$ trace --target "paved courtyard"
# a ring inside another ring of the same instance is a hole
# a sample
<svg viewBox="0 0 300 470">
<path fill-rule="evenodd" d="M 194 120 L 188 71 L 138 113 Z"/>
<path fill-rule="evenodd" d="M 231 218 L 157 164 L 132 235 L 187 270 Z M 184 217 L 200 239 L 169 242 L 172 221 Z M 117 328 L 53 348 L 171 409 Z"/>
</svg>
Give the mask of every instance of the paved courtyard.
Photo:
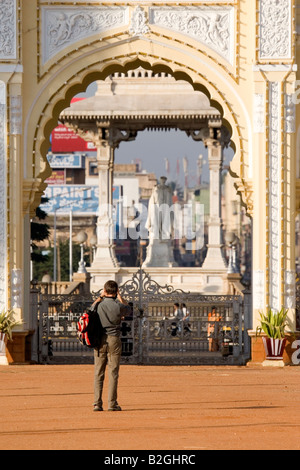
<svg viewBox="0 0 300 470">
<path fill-rule="evenodd" d="M 223 449 L 300 449 L 300 368 L 269 369 L 242 367 L 192 367 L 122 366 L 118 400 L 124 409 L 121 413 L 102 412 L 97 414 L 92 411 L 93 395 L 93 365 L 26 365 L 18 366 L 0 367 L 1 420 L 0 429 L 0 449 L 67 450 L 79 449 L 108 450 L 178 450 L 189 451 Z"/>
</svg>

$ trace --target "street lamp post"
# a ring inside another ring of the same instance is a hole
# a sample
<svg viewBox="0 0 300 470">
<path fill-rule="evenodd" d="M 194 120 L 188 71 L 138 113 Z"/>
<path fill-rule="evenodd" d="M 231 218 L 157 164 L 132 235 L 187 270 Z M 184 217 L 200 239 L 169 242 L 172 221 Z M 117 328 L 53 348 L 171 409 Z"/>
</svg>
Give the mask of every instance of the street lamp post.
<svg viewBox="0 0 300 470">
<path fill-rule="evenodd" d="M 84 243 L 85 243 L 87 239 L 87 235 L 84 231 L 80 231 L 77 236 L 76 238 L 79 243 L 80 243 L 81 251 L 81 260 L 80 258 L 78 273 L 87 273 L 87 271 L 85 267 L 84 256 Z"/>
<path fill-rule="evenodd" d="M 92 247 L 92 255 L 93 255 L 92 257 L 94 261 L 95 255 L 97 244 L 97 236 L 94 234 L 90 239 L 90 243 Z"/>
<path fill-rule="evenodd" d="M 72 240 L 73 222 L 73 217 L 72 208 L 70 209 L 69 218 L 69 282 L 72 282 L 73 276 L 73 257 Z"/>
<path fill-rule="evenodd" d="M 55 207 L 54 214 L 54 237 L 53 244 L 54 242 L 53 251 L 53 257 L 54 255 L 53 264 L 53 281 L 56 282 L 57 282 L 57 252 L 56 233 L 56 225 L 57 227 L 56 218 L 56 211 L 57 209 Z"/>
<path fill-rule="evenodd" d="M 62 209 L 68 206 L 71 206 L 76 203 L 76 201 L 71 201 L 66 204 L 62 205 L 56 204 L 54 208 L 54 241 L 53 254 L 54 258 L 53 263 L 53 279 L 55 283 L 57 280 L 57 242 L 56 238 L 57 224 L 57 210 Z M 72 237 L 72 232 L 73 218 L 72 207 L 71 207 L 70 212 L 70 230 L 69 235 L 70 233 L 69 250 L 69 281 L 72 282 L 73 272 L 72 263 L 73 265 L 73 260 Z M 87 187 L 81 188 L 80 191 L 86 191 L 92 188 L 88 186 Z M 91 196 L 83 198 L 84 201 L 91 200 Z M 63 192 L 60 196 L 64 195 Z"/>
<path fill-rule="evenodd" d="M 227 232 L 225 236 L 225 240 L 226 242 L 229 246 L 229 259 L 227 273 L 230 274 L 239 273 L 239 270 L 237 264 L 237 249 L 236 245 L 238 240 L 236 236 L 233 232 Z"/>
</svg>

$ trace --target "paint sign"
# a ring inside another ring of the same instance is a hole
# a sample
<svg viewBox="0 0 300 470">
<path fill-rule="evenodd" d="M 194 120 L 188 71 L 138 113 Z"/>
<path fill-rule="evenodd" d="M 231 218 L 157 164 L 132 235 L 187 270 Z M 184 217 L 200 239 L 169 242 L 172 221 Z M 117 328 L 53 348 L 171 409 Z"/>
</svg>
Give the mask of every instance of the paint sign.
<svg viewBox="0 0 300 470">
<path fill-rule="evenodd" d="M 44 196 L 48 198 L 49 202 L 43 205 L 43 209 L 48 215 L 53 215 L 56 210 L 56 214 L 68 214 L 71 210 L 74 213 L 85 215 L 97 215 L 99 207 L 99 186 L 71 185 L 49 185 L 44 192 Z M 117 207 L 121 194 L 121 186 L 113 186 L 113 202 Z"/>
</svg>

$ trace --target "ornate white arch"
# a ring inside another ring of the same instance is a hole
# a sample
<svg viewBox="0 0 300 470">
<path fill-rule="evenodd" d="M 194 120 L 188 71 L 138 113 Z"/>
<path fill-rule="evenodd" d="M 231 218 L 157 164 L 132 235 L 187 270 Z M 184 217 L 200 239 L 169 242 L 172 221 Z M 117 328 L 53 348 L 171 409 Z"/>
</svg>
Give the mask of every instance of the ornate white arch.
<svg viewBox="0 0 300 470">
<path fill-rule="evenodd" d="M 245 180 L 251 176 L 252 168 L 252 124 L 249 112 L 238 90 L 238 85 L 234 79 L 224 72 L 224 68 L 205 55 L 193 50 L 185 45 L 169 40 L 142 36 L 144 37 L 129 38 L 123 41 L 118 40 L 107 45 L 99 44 L 96 50 L 91 51 L 88 45 L 80 50 L 80 55 L 76 49 L 49 72 L 43 78 L 35 98 L 32 102 L 25 124 L 24 141 L 24 149 L 27 145 L 27 154 L 30 158 L 32 151 L 36 157 L 40 154 L 43 143 L 46 147 L 51 130 L 55 127 L 59 113 L 65 108 L 69 106 L 69 101 L 72 96 L 85 88 L 97 73 L 100 80 L 115 71 L 126 71 L 143 64 L 146 68 L 169 71 L 175 78 L 186 79 L 196 88 L 205 92 L 213 104 L 221 110 L 225 121 L 231 129 L 233 142 L 236 150 L 236 160 L 233 165 L 233 172 L 237 177 L 238 190 L 243 194 L 244 200 L 251 212 L 252 202 L 252 187 Z M 48 176 L 46 161 L 34 178 L 37 183 L 37 177 L 43 180 Z M 163 53 L 159 57 L 151 52 L 153 48 Z M 51 89 L 55 89 L 55 93 L 50 98 L 47 92 Z M 24 163 L 24 174 L 26 174 L 26 157 Z M 34 148 L 28 146 L 34 140 Z M 33 119 L 33 115 L 38 116 L 38 121 Z M 34 129 L 35 135 L 31 136 Z M 26 176 L 31 179 L 30 175 Z"/>
</svg>

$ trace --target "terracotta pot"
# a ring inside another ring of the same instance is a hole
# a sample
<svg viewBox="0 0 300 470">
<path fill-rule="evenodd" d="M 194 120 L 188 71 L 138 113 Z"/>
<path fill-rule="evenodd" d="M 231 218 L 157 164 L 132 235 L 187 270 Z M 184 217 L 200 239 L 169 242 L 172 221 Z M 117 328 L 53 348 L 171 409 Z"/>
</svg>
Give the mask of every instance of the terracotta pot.
<svg viewBox="0 0 300 470">
<path fill-rule="evenodd" d="M 263 341 L 266 354 L 266 359 L 271 360 L 281 360 L 283 359 L 283 355 L 286 342 L 286 339 L 282 339 L 282 340 L 264 337 L 263 336 Z"/>
</svg>

